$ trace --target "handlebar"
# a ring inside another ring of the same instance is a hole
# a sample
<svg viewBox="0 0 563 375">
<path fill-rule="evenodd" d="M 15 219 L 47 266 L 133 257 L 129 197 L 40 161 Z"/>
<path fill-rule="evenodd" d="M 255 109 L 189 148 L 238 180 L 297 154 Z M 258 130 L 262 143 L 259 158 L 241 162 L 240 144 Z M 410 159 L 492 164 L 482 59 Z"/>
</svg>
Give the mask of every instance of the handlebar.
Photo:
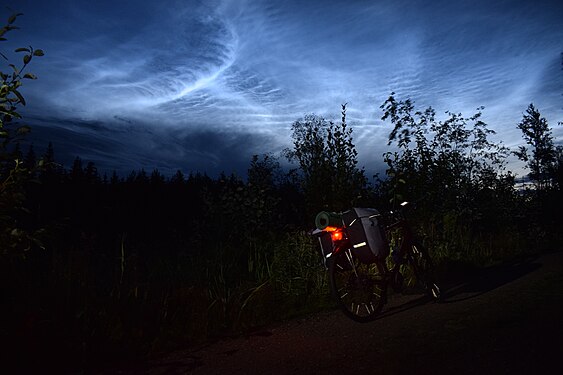
<svg viewBox="0 0 563 375">
<path fill-rule="evenodd" d="M 404 213 L 409 209 L 416 209 L 417 203 L 419 201 L 412 202 L 405 201 L 401 203 L 399 208 L 397 209 L 386 212 L 382 215 L 384 217 L 384 221 L 388 230 L 400 226 L 404 224 L 406 220 Z"/>
</svg>

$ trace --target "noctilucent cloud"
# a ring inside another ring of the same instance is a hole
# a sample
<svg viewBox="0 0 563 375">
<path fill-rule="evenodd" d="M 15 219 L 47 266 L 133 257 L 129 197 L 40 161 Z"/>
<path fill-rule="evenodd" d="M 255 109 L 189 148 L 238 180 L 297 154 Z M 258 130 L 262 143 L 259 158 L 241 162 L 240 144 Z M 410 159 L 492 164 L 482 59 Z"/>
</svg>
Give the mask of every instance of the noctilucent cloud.
<svg viewBox="0 0 563 375">
<path fill-rule="evenodd" d="M 143 167 L 169 173 L 176 171 L 237 172 L 243 176 L 252 154 L 275 153 L 291 145 L 290 128 L 293 121 L 312 112 L 338 121 L 341 103 L 348 103 L 348 121 L 353 127 L 361 165 L 369 172 L 380 170 L 390 124 L 382 123 L 380 106 L 392 91 L 400 98 L 412 98 L 418 107 L 433 106 L 439 114 L 449 111 L 472 115 L 478 106 L 485 106 L 483 120 L 498 132 L 497 138 L 512 148 L 523 142 L 516 125 L 532 101 L 549 122 L 561 143 L 563 127 L 556 124 L 563 119 L 563 74 L 560 55 L 563 51 L 563 1 L 428 1 L 348 1 L 164 0 L 160 1 L 106 0 L 20 0 L 11 5 L 14 11 L 25 13 L 16 21 L 21 30 L 12 31 L 0 47 L 4 53 L 28 44 L 44 50 L 46 55 L 33 61 L 30 70 L 40 78 L 26 83 L 22 90 L 29 104 L 22 112 L 33 128 L 36 153 L 49 141 L 53 141 L 57 155 L 67 166 L 75 156 L 94 161 L 101 170 L 126 172 Z"/>
</svg>

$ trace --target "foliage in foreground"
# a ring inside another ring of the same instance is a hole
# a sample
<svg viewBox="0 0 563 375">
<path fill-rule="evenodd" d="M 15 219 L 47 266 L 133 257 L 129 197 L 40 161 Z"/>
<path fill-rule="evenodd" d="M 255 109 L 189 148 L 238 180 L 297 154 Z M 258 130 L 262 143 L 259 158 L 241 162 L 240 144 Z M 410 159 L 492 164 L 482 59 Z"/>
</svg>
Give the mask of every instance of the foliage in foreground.
<svg viewBox="0 0 563 375">
<path fill-rule="evenodd" d="M 24 80 L 33 80 L 38 78 L 34 74 L 26 71 L 33 58 L 43 56 L 43 51 L 30 46 L 15 49 L 14 53 L 23 54 L 22 63 L 18 66 L 11 62 L 5 54 L 0 53 L 0 57 L 5 61 L 8 71 L 0 70 L 0 209 L 0 255 L 22 256 L 31 247 L 32 243 L 39 243 L 40 230 L 27 231 L 22 228 L 18 221 L 18 217 L 25 211 L 24 203 L 24 183 L 28 178 L 29 168 L 17 155 L 17 148 L 18 142 L 31 129 L 27 126 L 18 124 L 16 120 L 23 118 L 18 111 L 19 106 L 25 106 L 26 102 L 20 90 Z M 15 13 L 8 18 L 6 25 L 0 29 L 0 41 L 6 41 L 6 33 L 16 29 L 15 22 L 21 14 Z M 16 144 L 16 150 L 12 149 Z"/>
</svg>

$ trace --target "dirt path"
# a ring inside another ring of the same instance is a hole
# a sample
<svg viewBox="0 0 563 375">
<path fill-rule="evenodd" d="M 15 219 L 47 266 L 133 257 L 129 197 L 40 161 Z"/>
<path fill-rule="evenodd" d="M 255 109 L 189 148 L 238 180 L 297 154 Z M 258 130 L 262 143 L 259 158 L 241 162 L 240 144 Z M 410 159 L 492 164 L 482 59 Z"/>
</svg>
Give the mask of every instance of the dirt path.
<svg viewBox="0 0 563 375">
<path fill-rule="evenodd" d="M 116 373 L 180 374 L 344 374 L 352 373 L 376 374 L 462 374 L 493 373 L 528 374 L 550 369 L 561 369 L 563 358 L 563 253 L 552 253 L 533 259 L 488 269 L 464 283 L 447 285 L 444 303 L 433 303 L 420 296 L 394 296 L 378 320 L 367 324 L 355 323 L 336 311 L 289 322 L 248 337 L 221 341 L 195 351 L 177 352 L 164 359 L 151 362 L 148 368 L 122 371 Z"/>
</svg>

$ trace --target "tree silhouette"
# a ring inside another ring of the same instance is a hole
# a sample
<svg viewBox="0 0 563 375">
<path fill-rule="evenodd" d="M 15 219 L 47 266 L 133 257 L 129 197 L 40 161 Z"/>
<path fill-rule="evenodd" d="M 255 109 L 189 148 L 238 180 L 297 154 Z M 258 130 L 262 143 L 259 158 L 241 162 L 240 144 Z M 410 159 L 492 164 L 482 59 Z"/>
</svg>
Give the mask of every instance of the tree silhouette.
<svg viewBox="0 0 563 375">
<path fill-rule="evenodd" d="M 551 130 L 546 119 L 542 117 L 540 113 L 533 104 L 530 104 L 525 112 L 521 121 L 517 126 L 522 132 L 524 139 L 531 149 L 529 151 L 525 146 L 521 146 L 515 153 L 518 158 L 526 163 L 527 168 L 530 170 L 529 177 L 534 183 L 537 191 L 542 191 L 552 186 L 552 181 L 556 163 L 556 151 L 551 133 Z"/>
<path fill-rule="evenodd" d="M 177 170 L 175 174 L 171 177 L 170 181 L 172 184 L 181 185 L 185 183 L 185 177 L 182 171 L 181 170 Z"/>
<path fill-rule="evenodd" d="M 448 207 L 457 207 L 460 199 L 468 199 L 475 188 L 491 187 L 491 176 L 497 176 L 504 171 L 508 150 L 504 145 L 491 142 L 488 137 L 494 133 L 481 119 L 482 106 L 474 115 L 467 117 L 446 111 L 447 118 L 443 121 L 437 121 L 433 107 L 415 112 L 413 103 L 409 100 L 396 100 L 393 92 L 381 107 L 384 111 L 383 120 L 390 120 L 393 127 L 389 135 L 389 145 L 394 144 L 398 151 L 384 153 L 384 159 L 388 166 L 387 173 L 390 178 L 389 184 L 392 194 L 399 199 L 417 199 L 420 194 L 431 195 L 437 206 Z"/>
<path fill-rule="evenodd" d="M 37 162 L 36 155 L 34 149 L 33 144 L 31 144 L 28 149 L 28 150 L 24 159 L 24 166 L 31 171 L 35 168 Z"/>
<path fill-rule="evenodd" d="M 352 130 L 346 123 L 346 104 L 342 104 L 341 122 L 337 124 L 322 117 L 312 114 L 294 122 L 292 128 L 293 150 L 286 150 L 286 155 L 289 160 L 297 160 L 302 178 L 302 184 L 307 205 L 307 211 L 309 215 L 313 215 L 320 210 L 326 209 L 340 211 L 351 207 L 361 194 L 366 182 L 364 172 L 357 167 L 357 152 L 353 143 Z"/>
<path fill-rule="evenodd" d="M 71 180 L 72 181 L 76 183 L 82 183 L 84 180 L 84 171 L 82 165 L 82 161 L 80 157 L 76 157 L 71 168 L 70 174 L 69 176 Z"/>
</svg>

